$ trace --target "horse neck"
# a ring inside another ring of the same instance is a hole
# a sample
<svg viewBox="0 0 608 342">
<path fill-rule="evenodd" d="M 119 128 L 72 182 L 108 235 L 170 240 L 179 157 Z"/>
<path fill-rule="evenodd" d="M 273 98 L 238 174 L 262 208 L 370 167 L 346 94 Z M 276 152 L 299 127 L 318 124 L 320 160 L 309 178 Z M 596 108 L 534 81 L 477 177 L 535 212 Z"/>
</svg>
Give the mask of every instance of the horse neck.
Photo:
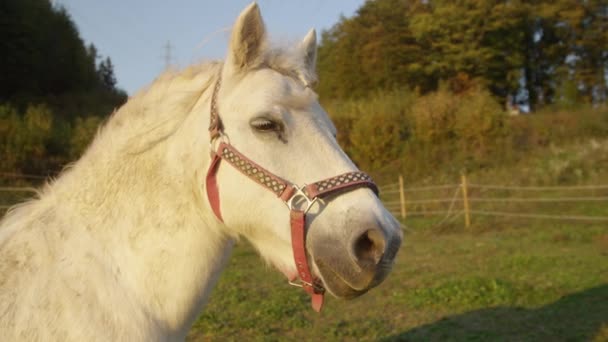
<svg viewBox="0 0 608 342">
<path fill-rule="evenodd" d="M 114 120 L 120 120 L 119 113 L 110 122 L 85 155 L 65 176 L 59 179 L 53 192 L 57 203 L 63 203 L 73 221 L 83 225 L 87 234 L 92 234 L 119 269 L 125 283 L 145 309 L 170 329 L 174 331 L 186 330 L 201 310 L 232 248 L 233 239 L 223 231 L 211 212 L 204 196 L 203 182 L 209 161 L 207 125 L 208 115 L 187 115 L 171 136 L 143 151 L 124 153 L 129 140 L 124 138 L 126 124 L 115 125 Z M 191 113 L 208 113 L 208 101 L 201 101 Z"/>
</svg>

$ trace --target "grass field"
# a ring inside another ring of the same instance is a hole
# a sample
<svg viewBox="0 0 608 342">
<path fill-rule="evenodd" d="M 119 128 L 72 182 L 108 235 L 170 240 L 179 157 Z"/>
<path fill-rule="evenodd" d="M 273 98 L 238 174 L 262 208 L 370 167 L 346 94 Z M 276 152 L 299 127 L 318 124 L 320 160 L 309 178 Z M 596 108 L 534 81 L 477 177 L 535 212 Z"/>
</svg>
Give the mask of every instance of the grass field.
<svg viewBox="0 0 608 342">
<path fill-rule="evenodd" d="M 404 244 L 392 273 L 384 283 L 364 296 L 352 301 L 343 301 L 329 297 L 322 314 L 315 313 L 303 291 L 288 285 L 279 273 L 265 265 L 246 241 L 240 241 L 205 310 L 190 332 L 189 341 L 277 341 L 294 340 L 317 341 L 608 341 L 608 223 L 572 223 L 556 221 L 475 217 L 471 230 L 464 230 L 461 217 L 436 227 L 441 218 L 423 218 L 405 220 L 407 227 Z M 602 201 L 577 206 L 580 212 L 590 215 L 608 216 L 608 207 Z M 554 205 L 556 211 L 566 212 L 562 204 Z"/>
<path fill-rule="evenodd" d="M 313 313 L 305 293 L 288 285 L 279 273 L 264 266 L 247 242 L 240 242 L 205 311 L 190 332 L 189 341 L 257 340 L 262 341 L 287 340 L 326 341 L 330 340 L 363 341 L 608 341 L 608 227 L 604 224 L 571 224 L 521 220 L 498 224 L 497 228 L 474 232 L 413 229 L 407 236 L 392 273 L 384 283 L 364 296 L 352 301 L 344 301 L 330 298 L 321 314 Z M 408 222 L 424 226 L 424 221 Z"/>
<path fill-rule="evenodd" d="M 289 285 L 278 272 L 265 266 L 246 241 L 240 241 L 205 310 L 191 330 L 189 340 L 196 341 L 496 341 L 608 341 L 608 222 L 590 223 L 474 216 L 472 229 L 464 230 L 461 216 L 441 223 L 442 217 L 418 217 L 404 222 L 407 227 L 405 240 L 392 273 L 383 284 L 362 297 L 348 302 L 329 297 L 322 314 L 314 313 L 304 292 Z M 608 140 L 590 140 L 567 144 L 562 147 L 552 145 L 534 152 L 515 164 L 477 170 L 468 174 L 472 183 L 509 185 L 605 185 L 608 178 Z M 502 203 L 497 208 L 474 203 L 474 209 L 559 215 L 608 216 L 607 201 L 590 202 L 512 203 Z M 573 193 L 569 191 L 526 194 L 497 191 L 486 193 L 473 189 L 471 197 L 526 197 L 608 196 L 607 189 Z M 458 169 L 454 172 L 439 173 L 408 186 L 458 183 Z M 374 175 L 379 184 L 393 183 L 401 171 L 397 164 L 394 169 L 385 170 L 386 177 Z M 11 204 L 32 194 L 0 192 L 0 203 Z M 430 196 L 452 198 L 453 188 Z M 446 210 L 445 206 L 438 208 L 427 206 L 427 210 Z M 9 186 L 28 185 L 6 181 Z"/>
</svg>

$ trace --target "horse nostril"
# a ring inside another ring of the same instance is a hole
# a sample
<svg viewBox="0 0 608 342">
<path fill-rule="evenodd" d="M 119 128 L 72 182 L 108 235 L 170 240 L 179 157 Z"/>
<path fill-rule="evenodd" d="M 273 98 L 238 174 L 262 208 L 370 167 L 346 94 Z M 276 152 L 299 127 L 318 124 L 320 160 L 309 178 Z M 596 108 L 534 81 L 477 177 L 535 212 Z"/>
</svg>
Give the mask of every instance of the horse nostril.
<svg viewBox="0 0 608 342">
<path fill-rule="evenodd" d="M 376 229 L 371 229 L 366 231 L 355 240 L 354 245 L 354 250 L 357 261 L 360 266 L 364 266 L 369 265 L 374 266 L 379 263 L 384 253 L 385 247 L 385 240 L 382 232 Z"/>
</svg>

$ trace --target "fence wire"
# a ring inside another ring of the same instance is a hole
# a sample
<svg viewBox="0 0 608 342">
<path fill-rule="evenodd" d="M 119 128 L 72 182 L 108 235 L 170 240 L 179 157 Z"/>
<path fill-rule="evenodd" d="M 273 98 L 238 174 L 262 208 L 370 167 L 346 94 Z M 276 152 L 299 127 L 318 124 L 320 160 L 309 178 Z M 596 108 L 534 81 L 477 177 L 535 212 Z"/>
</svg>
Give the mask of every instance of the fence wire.
<svg viewBox="0 0 608 342">
<path fill-rule="evenodd" d="M 471 183 L 473 184 L 468 184 L 468 187 L 473 188 L 491 189 L 506 190 L 536 191 L 547 191 L 570 190 L 595 190 L 608 189 L 608 185 L 592 185 L 570 186 L 514 186 L 492 185 L 486 185 Z"/>
<path fill-rule="evenodd" d="M 466 201 L 470 203 L 502 205 L 501 209 L 473 208 L 467 213 L 471 215 L 502 217 L 584 221 L 608 221 L 608 216 L 599 215 L 595 216 L 572 214 L 555 214 L 544 212 L 511 212 L 503 210 L 509 205 L 537 203 L 556 204 L 562 203 L 567 204 L 608 202 L 608 185 L 544 186 L 523 186 L 467 183 L 467 189 L 470 194 L 467 198 L 461 197 L 463 184 L 448 184 L 400 188 L 399 182 L 380 186 L 382 199 L 387 209 L 396 216 L 400 216 L 402 207 L 408 209 L 405 216 L 444 216 L 436 225 L 440 225 L 451 218 L 465 213 L 464 208 L 457 208 L 455 203 L 462 203 Z M 37 193 L 36 189 L 29 187 L 5 186 L 0 188 L 0 193 L 8 194 L 27 193 Z M 36 175 L 26 175 L 7 173 L 0 173 L 0 178 L 45 179 L 48 177 Z M 16 203 L 21 196 L 4 196 L 0 204 L 0 209 L 6 210 Z M 517 196 L 509 196 L 519 191 L 526 192 L 539 192 L 546 191 L 556 195 L 527 197 Z M 593 191 L 592 195 L 573 196 L 571 191 Z M 492 196 L 486 194 L 493 191 L 507 192 L 509 194 L 500 197 Z M 447 190 L 451 197 L 438 197 L 436 192 L 441 192 L 448 196 Z M 571 195 L 562 196 L 554 193 L 558 191 L 564 191 Z M 402 191 L 406 202 L 402 203 L 399 195 Z M 487 196 L 479 196 L 479 192 L 485 194 Z M 599 210 L 603 212 L 608 212 L 608 205 L 606 210 Z M 8 197 L 10 203 L 5 203 Z"/>
<path fill-rule="evenodd" d="M 589 221 L 608 221 L 608 217 L 598 216 L 572 215 L 558 215 L 536 214 L 516 213 L 493 211 L 470 210 L 471 214 L 491 216 L 500 216 L 511 217 L 530 218 L 547 219 L 562 220 Z"/>
<path fill-rule="evenodd" d="M 441 225 L 450 218 L 461 215 L 465 213 L 464 202 L 476 205 L 468 211 L 468 215 L 483 216 L 579 221 L 608 221 L 608 205 L 595 211 L 601 215 L 583 215 L 565 212 L 577 209 L 583 209 L 590 205 L 601 205 L 601 201 L 608 203 L 608 185 L 536 186 L 525 186 L 466 183 L 468 197 L 463 196 L 463 184 L 450 184 L 400 188 L 398 183 L 393 183 L 381 188 L 386 190 L 382 194 L 385 205 L 395 216 L 400 216 L 402 207 L 406 208 L 406 218 L 412 216 L 445 216 L 436 225 Z M 531 212 L 522 212 L 521 206 L 535 204 L 534 208 L 529 206 Z M 451 197 L 442 196 L 448 189 L 456 189 Z M 532 197 L 517 195 L 518 192 L 531 194 L 535 192 Z M 406 202 L 402 204 L 399 195 L 402 191 Z M 543 206 L 551 204 L 551 207 Z M 495 206 L 490 208 L 486 206 Z M 560 213 L 551 213 L 557 211 Z"/>
</svg>

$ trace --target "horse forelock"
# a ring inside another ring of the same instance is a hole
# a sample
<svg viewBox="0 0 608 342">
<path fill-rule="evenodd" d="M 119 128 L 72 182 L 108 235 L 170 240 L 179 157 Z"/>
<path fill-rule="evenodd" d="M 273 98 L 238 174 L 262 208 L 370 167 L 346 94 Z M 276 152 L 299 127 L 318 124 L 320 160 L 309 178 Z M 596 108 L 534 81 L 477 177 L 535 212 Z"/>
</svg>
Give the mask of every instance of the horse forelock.
<svg viewBox="0 0 608 342">
<path fill-rule="evenodd" d="M 157 137 L 149 139 L 152 145 L 171 135 L 183 120 L 192 110 L 205 93 L 211 95 L 208 91 L 215 82 L 223 63 L 215 61 L 195 64 L 181 70 L 169 70 L 160 75 L 150 86 L 140 91 L 135 95 L 121 108 L 113 114 L 106 126 L 113 129 L 131 121 L 137 121 L 136 125 L 131 125 L 132 134 L 140 139 L 145 135 L 151 135 Z M 310 88 L 317 83 L 317 75 L 314 69 L 307 65 L 303 52 L 298 48 L 274 47 L 267 50 L 256 69 L 268 68 L 294 80 L 306 87 Z M 306 93 L 313 92 L 309 89 Z"/>
<path fill-rule="evenodd" d="M 267 51 L 264 60 L 264 66 L 276 71 L 283 75 L 294 79 L 307 87 L 313 87 L 317 82 L 317 74 L 313 67 L 307 65 L 303 52 L 298 48 L 275 47 Z"/>
</svg>

